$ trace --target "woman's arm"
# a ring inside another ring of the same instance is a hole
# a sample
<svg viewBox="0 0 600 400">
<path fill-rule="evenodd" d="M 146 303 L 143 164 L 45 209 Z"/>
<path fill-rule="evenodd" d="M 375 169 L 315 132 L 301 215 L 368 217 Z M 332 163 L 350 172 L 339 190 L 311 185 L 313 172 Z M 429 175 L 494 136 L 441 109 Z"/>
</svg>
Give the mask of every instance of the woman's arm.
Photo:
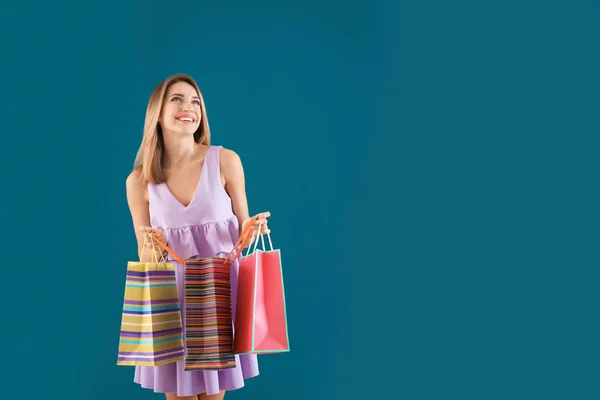
<svg viewBox="0 0 600 400">
<path fill-rule="evenodd" d="M 222 177 L 224 181 L 225 189 L 232 201 L 232 205 L 233 211 L 237 218 L 240 229 L 240 234 L 245 229 L 246 225 L 251 219 L 249 213 L 248 205 L 245 187 L 245 179 L 244 172 L 241 160 L 237 153 L 228 149 L 222 148 L 220 160 Z M 254 229 L 257 229 L 260 223 L 262 228 L 260 234 L 270 233 L 267 224 L 267 219 L 270 215 L 269 211 L 255 215 L 256 219 L 254 223 Z"/>
<path fill-rule="evenodd" d="M 133 171 L 126 180 L 126 188 L 127 200 L 129 207 L 135 232 L 138 248 L 138 257 L 141 257 L 142 249 L 144 245 L 144 238 L 150 226 L 149 205 L 147 193 L 147 186 L 140 180 L 138 171 Z M 140 261 L 145 262 L 153 261 L 152 248 L 147 245 L 144 250 L 143 257 Z M 160 261 L 160 254 L 163 250 L 155 243 L 157 254 Z"/>
</svg>

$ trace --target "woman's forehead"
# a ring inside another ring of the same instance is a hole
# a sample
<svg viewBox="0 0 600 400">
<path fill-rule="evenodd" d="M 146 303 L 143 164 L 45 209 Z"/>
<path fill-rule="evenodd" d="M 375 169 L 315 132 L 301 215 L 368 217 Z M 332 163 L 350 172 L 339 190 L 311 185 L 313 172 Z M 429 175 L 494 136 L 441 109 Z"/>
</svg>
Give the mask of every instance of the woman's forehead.
<svg viewBox="0 0 600 400">
<path fill-rule="evenodd" d="M 197 96 L 198 94 L 193 86 L 186 82 L 181 81 L 175 83 L 170 86 L 167 92 L 168 95 L 175 94 L 173 93 L 178 93 L 186 95 L 190 95 Z"/>
</svg>

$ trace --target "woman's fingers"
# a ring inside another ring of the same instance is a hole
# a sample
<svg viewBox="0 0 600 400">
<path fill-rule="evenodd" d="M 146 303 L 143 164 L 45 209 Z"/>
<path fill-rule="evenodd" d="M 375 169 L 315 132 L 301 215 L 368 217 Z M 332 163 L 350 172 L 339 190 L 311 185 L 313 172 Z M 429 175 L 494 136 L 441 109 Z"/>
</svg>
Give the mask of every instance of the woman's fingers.
<svg viewBox="0 0 600 400">
<path fill-rule="evenodd" d="M 265 222 L 270 216 L 271 215 L 270 212 L 261 212 L 263 213 L 259 213 L 254 216 L 255 219 L 255 223 L 260 221 Z"/>
<path fill-rule="evenodd" d="M 155 246 L 158 245 L 155 240 L 157 239 L 163 243 L 167 243 L 166 235 L 162 229 L 158 228 L 154 228 L 146 226 L 140 226 L 137 230 L 146 234 L 151 233 L 147 239 L 145 245 L 150 248 L 153 246 L 153 241 Z"/>
<path fill-rule="evenodd" d="M 265 220 L 256 219 L 258 220 L 254 221 L 253 226 L 252 228 L 256 235 L 256 232 L 260 232 L 257 234 L 261 235 L 265 234 L 270 233 L 270 229 L 268 227 L 268 222 Z"/>
<path fill-rule="evenodd" d="M 255 215 L 251 217 L 252 221 L 251 226 L 247 227 L 251 230 L 251 237 L 250 241 L 252 241 L 259 236 L 266 234 L 270 234 L 270 230 L 267 225 L 268 223 L 267 218 L 271 216 L 270 212 L 263 212 Z"/>
<path fill-rule="evenodd" d="M 161 242 L 166 244 L 167 242 L 167 238 L 163 235 L 156 234 L 156 239 L 160 240 Z M 152 239 L 154 239 L 153 237 Z"/>
</svg>

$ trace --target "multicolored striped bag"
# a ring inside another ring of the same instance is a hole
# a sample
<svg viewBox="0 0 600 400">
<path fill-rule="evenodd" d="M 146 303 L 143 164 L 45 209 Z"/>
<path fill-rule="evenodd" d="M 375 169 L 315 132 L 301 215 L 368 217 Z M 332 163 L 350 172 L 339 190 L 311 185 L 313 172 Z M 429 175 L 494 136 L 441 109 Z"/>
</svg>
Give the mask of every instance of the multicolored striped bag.
<svg viewBox="0 0 600 400">
<path fill-rule="evenodd" d="M 233 351 L 233 325 L 232 320 L 231 297 L 230 266 L 224 258 L 213 257 L 209 258 L 187 260 L 185 270 L 186 328 L 186 370 L 219 370 L 232 368 L 236 366 L 235 357 Z"/>
<path fill-rule="evenodd" d="M 184 338 L 185 346 L 185 371 L 210 370 L 224 370 L 236 367 L 235 355 L 233 349 L 234 337 L 232 311 L 231 284 L 231 266 L 239 256 L 250 236 L 251 224 L 248 224 L 247 230 L 241 234 L 231 251 L 225 258 L 219 257 L 212 257 L 183 260 L 164 244 L 157 240 L 160 245 L 172 254 L 176 260 L 185 266 L 185 334 Z M 236 249 L 238 250 L 234 257 L 229 257 Z"/>
<path fill-rule="evenodd" d="M 149 235 L 146 235 L 141 257 L 139 262 L 128 262 L 127 270 L 117 365 L 124 366 L 158 366 L 184 359 L 182 318 L 176 283 L 174 264 L 165 262 L 164 257 L 160 263 L 157 254 L 158 250 L 152 245 L 153 257 L 153 262 L 142 262 L 146 241 Z"/>
</svg>

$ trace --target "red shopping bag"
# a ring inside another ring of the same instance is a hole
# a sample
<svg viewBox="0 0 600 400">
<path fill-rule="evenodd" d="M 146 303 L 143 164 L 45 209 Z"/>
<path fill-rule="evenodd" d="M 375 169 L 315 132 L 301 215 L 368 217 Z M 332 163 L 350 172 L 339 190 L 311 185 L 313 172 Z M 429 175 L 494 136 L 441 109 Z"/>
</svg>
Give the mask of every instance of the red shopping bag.
<svg viewBox="0 0 600 400">
<path fill-rule="evenodd" d="M 234 338 L 234 353 L 239 354 L 260 354 L 277 353 L 290 351 L 288 334 L 283 275 L 280 249 L 273 249 L 270 235 L 267 234 L 270 247 L 270 251 L 265 249 L 263 235 L 261 239 L 263 250 L 257 249 L 258 237 L 254 243 L 254 248 L 251 253 L 239 258 L 239 271 Z"/>
</svg>

